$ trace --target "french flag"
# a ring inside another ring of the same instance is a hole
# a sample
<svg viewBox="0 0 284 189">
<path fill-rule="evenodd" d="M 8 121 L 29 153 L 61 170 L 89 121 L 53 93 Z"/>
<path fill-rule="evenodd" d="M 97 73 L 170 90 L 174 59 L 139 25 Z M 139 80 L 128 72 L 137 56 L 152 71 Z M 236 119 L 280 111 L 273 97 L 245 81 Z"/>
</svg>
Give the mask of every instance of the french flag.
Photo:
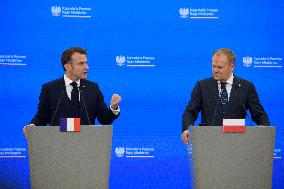
<svg viewBox="0 0 284 189">
<path fill-rule="evenodd" d="M 76 132 L 80 132 L 80 118 L 61 118 L 60 121 L 60 131 L 63 132 L 69 132 L 67 131 Z"/>
<path fill-rule="evenodd" d="M 246 130 L 245 123 L 245 119 L 223 119 L 223 132 L 226 133 L 244 133 Z"/>
</svg>

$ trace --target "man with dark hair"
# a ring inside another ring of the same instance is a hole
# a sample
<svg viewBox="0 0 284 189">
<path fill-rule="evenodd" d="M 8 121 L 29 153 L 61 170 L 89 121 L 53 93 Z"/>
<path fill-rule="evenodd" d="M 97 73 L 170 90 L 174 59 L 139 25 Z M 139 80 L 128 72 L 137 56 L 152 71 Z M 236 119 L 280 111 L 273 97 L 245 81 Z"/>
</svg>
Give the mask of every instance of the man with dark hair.
<svg viewBox="0 0 284 189">
<path fill-rule="evenodd" d="M 95 124 L 96 117 L 101 124 L 112 124 L 114 120 L 120 115 L 119 103 L 122 98 L 117 94 L 112 95 L 111 103 L 109 108 L 105 105 L 103 94 L 96 83 L 86 80 L 88 68 L 86 53 L 88 52 L 83 48 L 77 47 L 73 47 L 63 51 L 61 58 L 62 65 L 65 72 L 64 76 L 56 80 L 47 83 L 43 85 L 39 99 L 38 109 L 36 114 L 30 123 L 37 126 L 54 125 L 59 125 L 60 118 L 76 117 L 81 119 L 81 124 L 84 125 Z"/>
<path fill-rule="evenodd" d="M 213 126 L 219 126 L 223 125 L 223 119 L 244 119 L 247 115 L 246 111 L 249 110 L 253 121 L 258 125 L 263 125 L 270 126 L 270 121 L 264 109 L 259 100 L 258 95 L 254 86 L 251 82 L 235 76 L 233 73 L 235 66 L 236 57 L 233 51 L 227 48 L 222 48 L 213 52 L 212 63 L 213 78 L 208 78 L 197 82 L 192 92 L 190 100 L 182 116 L 182 132 L 181 139 L 186 144 L 188 143 L 189 139 L 188 127 L 194 125 L 194 123 L 198 117 L 199 112 L 201 111 L 201 121 L 200 125 Z"/>
<path fill-rule="evenodd" d="M 83 48 L 79 47 L 74 47 L 67 49 L 62 53 L 61 58 L 62 68 L 63 66 L 64 71 L 66 71 L 65 67 L 65 63 L 66 65 L 71 59 L 73 54 L 75 53 L 84 54 L 82 55 L 87 55 L 87 50 Z"/>
</svg>

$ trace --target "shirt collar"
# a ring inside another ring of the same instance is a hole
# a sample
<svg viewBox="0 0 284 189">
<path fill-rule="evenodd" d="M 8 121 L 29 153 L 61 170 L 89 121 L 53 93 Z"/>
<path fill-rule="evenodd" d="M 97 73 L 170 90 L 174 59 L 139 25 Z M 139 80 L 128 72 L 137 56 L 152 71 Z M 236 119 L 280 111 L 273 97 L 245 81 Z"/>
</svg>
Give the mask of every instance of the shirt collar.
<svg viewBox="0 0 284 189">
<path fill-rule="evenodd" d="M 227 79 L 226 83 L 232 85 L 233 83 L 234 75 L 232 74 L 228 80 Z M 222 82 L 218 81 L 218 85 L 219 84 Z"/>
<path fill-rule="evenodd" d="M 65 75 L 67 74 L 64 74 L 64 76 L 65 86 L 69 86 L 73 81 L 69 78 Z M 76 81 L 77 85 L 80 86 L 80 79 Z"/>
</svg>

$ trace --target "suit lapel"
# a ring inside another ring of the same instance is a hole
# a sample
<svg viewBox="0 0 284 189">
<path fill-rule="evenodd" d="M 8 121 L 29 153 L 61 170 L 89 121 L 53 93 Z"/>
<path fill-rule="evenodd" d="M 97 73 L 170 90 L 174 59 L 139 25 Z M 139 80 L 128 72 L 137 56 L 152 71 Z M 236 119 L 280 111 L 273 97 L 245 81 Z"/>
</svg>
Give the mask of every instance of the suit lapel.
<svg viewBox="0 0 284 189">
<path fill-rule="evenodd" d="M 80 116 L 81 118 L 85 116 L 86 116 L 85 110 L 84 101 L 86 98 L 86 87 L 85 89 L 86 85 L 86 81 L 83 79 L 81 79 L 80 82 L 80 86 L 82 90 L 80 90 Z"/>
<path fill-rule="evenodd" d="M 238 86 L 240 83 L 236 76 L 234 76 L 233 83 L 231 91 L 229 100 L 228 105 L 227 113 L 226 114 L 229 112 L 233 105 L 236 101 L 237 96 L 236 96 L 238 92 L 238 88 L 237 90 L 236 87 L 233 86 Z"/>
<path fill-rule="evenodd" d="M 64 114 L 68 117 L 70 117 L 71 113 L 70 100 L 67 94 L 66 89 L 64 78 L 62 76 L 62 79 L 60 81 L 60 92 L 57 93 L 61 93 L 63 90 L 62 99 L 61 106 L 63 111 L 67 111 L 66 112 L 62 112 L 62 116 Z"/>
<path fill-rule="evenodd" d="M 211 90 L 212 98 L 213 96 L 212 103 L 214 103 L 214 109 L 213 111 L 215 111 L 216 106 L 218 106 L 216 111 L 217 111 L 216 114 L 217 115 L 219 114 L 222 118 L 222 112 L 220 100 L 218 88 L 218 84 L 216 80 L 212 79 L 212 84 L 209 85 L 212 86 L 210 92 Z M 214 113 L 216 112 L 214 112 L 212 112 Z"/>
</svg>

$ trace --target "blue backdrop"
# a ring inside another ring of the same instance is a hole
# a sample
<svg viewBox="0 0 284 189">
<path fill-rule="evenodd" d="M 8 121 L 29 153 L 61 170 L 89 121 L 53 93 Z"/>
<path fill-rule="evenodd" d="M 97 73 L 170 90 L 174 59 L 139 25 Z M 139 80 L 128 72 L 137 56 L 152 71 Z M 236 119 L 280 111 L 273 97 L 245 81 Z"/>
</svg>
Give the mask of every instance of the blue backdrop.
<svg viewBox="0 0 284 189">
<path fill-rule="evenodd" d="M 41 85 L 46 82 L 63 76 L 60 60 L 62 50 L 72 46 L 80 46 L 87 49 L 90 69 L 88 79 L 98 83 L 108 104 L 112 93 L 119 93 L 122 97 L 120 118 L 114 123 L 114 129 L 110 179 L 110 188 L 188 188 L 189 182 L 188 158 L 186 148 L 180 140 L 181 128 L 181 115 L 190 97 L 191 91 L 196 81 L 211 76 L 211 58 L 213 50 L 222 47 L 228 47 L 234 50 L 237 56 L 237 63 L 234 73 L 238 76 L 252 81 L 256 87 L 263 105 L 268 113 L 272 124 L 277 127 L 276 141 L 274 155 L 273 188 L 283 188 L 283 177 L 284 163 L 282 158 L 284 125 L 283 114 L 283 58 L 284 30 L 283 1 L 265 0 L 261 1 L 189 0 L 173 1 L 169 0 L 159 1 L 142 0 L 130 1 L 117 1 L 113 0 L 97 1 L 78 0 L 74 1 L 61 0 L 41 1 L 29 0 L 31 1 L 9 1 L 1 2 L 0 13 L 0 81 L 0 101 L 1 105 L 0 114 L 1 129 L 0 136 L 0 188 L 30 188 L 28 161 L 27 144 L 22 133 L 22 127 L 28 123 L 35 114 Z"/>
</svg>

